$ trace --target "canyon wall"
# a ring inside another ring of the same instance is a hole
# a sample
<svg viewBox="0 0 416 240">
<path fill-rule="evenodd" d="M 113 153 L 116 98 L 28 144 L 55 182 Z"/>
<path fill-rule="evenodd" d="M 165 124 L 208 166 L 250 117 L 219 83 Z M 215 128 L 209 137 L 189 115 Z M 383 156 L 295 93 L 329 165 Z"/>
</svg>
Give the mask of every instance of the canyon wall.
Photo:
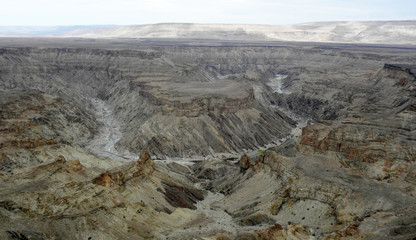
<svg viewBox="0 0 416 240">
<path fill-rule="evenodd" d="M 363 50 L 359 48 L 348 51 L 311 45 L 267 46 L 212 45 L 196 46 L 172 42 L 137 45 L 128 40 L 118 47 L 103 40 L 94 40 L 99 49 L 86 40 L 80 40 L 67 48 L 66 40 L 54 40 L 53 47 L 38 46 L 30 47 L 2 47 L 0 57 L 0 89 L 36 89 L 64 99 L 84 108 L 89 114 L 95 110 L 90 99 L 97 98 L 105 100 L 121 125 L 122 137 L 115 147 L 136 153 L 146 149 L 160 157 L 183 157 L 254 150 L 289 135 L 295 124 L 285 113 L 290 112 L 298 116 L 316 121 L 320 119 L 332 120 L 344 115 L 344 109 L 363 101 L 369 91 L 373 91 L 371 87 L 375 72 L 389 62 L 405 63 L 412 59 L 412 55 L 398 48 L 396 53 L 375 54 L 373 49 Z M 282 93 L 277 92 L 267 84 L 278 74 L 288 75 L 282 82 Z"/>
</svg>

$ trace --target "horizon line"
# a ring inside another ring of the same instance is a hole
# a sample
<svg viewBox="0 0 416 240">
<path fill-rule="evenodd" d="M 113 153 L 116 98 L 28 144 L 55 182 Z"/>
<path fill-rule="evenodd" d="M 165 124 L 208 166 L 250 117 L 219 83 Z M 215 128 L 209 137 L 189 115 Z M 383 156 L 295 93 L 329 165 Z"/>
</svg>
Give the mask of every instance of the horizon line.
<svg viewBox="0 0 416 240">
<path fill-rule="evenodd" d="M 0 25 L 0 27 L 93 27 L 91 26 L 100 27 L 113 27 L 136 26 L 153 25 L 174 24 L 178 24 L 213 25 L 253 25 L 276 26 L 298 25 L 302 24 L 321 23 L 334 23 L 357 22 L 416 22 L 416 19 L 405 19 L 401 20 L 341 20 L 321 21 L 303 22 L 287 24 L 276 24 L 254 23 L 208 23 L 186 22 L 165 22 L 149 23 L 125 24 L 85 24 L 51 25 Z"/>
</svg>

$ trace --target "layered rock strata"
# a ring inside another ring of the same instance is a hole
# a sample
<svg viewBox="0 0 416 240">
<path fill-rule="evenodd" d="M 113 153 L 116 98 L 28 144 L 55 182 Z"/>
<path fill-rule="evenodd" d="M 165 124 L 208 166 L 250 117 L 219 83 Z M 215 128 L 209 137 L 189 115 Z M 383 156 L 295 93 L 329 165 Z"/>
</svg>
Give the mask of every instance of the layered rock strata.
<svg viewBox="0 0 416 240">
<path fill-rule="evenodd" d="M 204 187 L 226 194 L 223 198 L 211 204 L 212 209 L 223 209 L 233 217 L 233 221 L 238 225 L 244 227 L 233 234 L 229 233 L 222 236 L 231 239 L 284 239 L 292 234 L 301 239 L 355 239 L 359 238 L 380 239 L 396 238 L 405 239 L 414 237 L 414 195 L 392 184 L 385 182 L 378 182 L 368 178 L 353 167 L 345 167 L 337 160 L 330 157 L 304 156 L 294 158 L 282 156 L 271 150 L 257 159 L 255 164 L 242 172 L 238 169 L 246 164 L 232 166 L 224 162 L 209 161 L 195 166 L 195 170 L 199 177 L 213 179 Z M 403 224 L 399 223 L 396 219 L 403 219 Z M 266 225 L 269 229 L 263 230 Z"/>
<path fill-rule="evenodd" d="M 392 65 L 386 65 L 373 80 L 375 83 L 374 87 L 376 90 L 363 105 L 351 110 L 348 116 L 336 121 L 322 121 L 303 129 L 300 144 L 298 149 L 305 154 L 324 155 L 331 156 L 341 160 L 346 166 L 354 166 L 371 178 L 390 182 L 413 176 L 415 170 L 414 165 L 416 158 L 416 132 L 415 90 L 416 85 L 414 76 L 409 68 Z M 403 183 L 403 189 L 409 184 Z M 386 94 L 390 95 L 387 99 Z"/>
<path fill-rule="evenodd" d="M 411 158 L 413 130 L 413 85 L 397 85 L 397 78 L 382 69 L 376 76 L 383 77 L 372 79 L 382 89 L 399 91 L 398 97 L 383 100 L 375 95 L 370 100 L 378 103 L 365 110 L 368 118 L 360 117 L 366 121 L 356 122 L 354 131 L 341 132 L 347 123 L 345 118 L 337 121 L 322 121 L 305 128 L 297 147 L 283 152 L 301 151 L 293 157 L 283 156 L 270 150 L 258 156 L 244 154 L 237 162 L 214 159 L 186 165 L 153 161 L 150 152 L 143 151 L 137 161 L 122 163 L 94 156 L 82 148 L 83 139 L 89 139 L 92 131 L 75 132 L 72 115 L 88 114 L 73 102 L 48 95 L 38 91 L 15 91 L 2 95 L 2 135 L 15 138 L 33 136 L 47 139 L 52 133 L 57 142 L 50 145 L 35 144 L 29 147 L 21 144 L 3 146 L 0 150 L 0 234 L 1 239 L 137 239 L 192 239 L 196 238 L 227 239 L 284 239 L 292 237 L 296 239 L 415 239 L 415 179 L 414 162 Z M 387 143 L 393 148 L 385 148 L 395 157 L 391 160 L 384 160 L 381 150 L 377 162 L 369 161 L 357 156 L 350 158 L 343 151 L 344 147 L 336 148 L 340 140 L 352 148 L 376 152 L 377 147 L 365 148 L 377 144 Z M 388 177 L 379 177 L 371 175 L 381 169 L 387 169 Z M 361 107 L 350 110 L 351 118 L 358 118 Z M 26 124 L 33 117 L 34 111 L 37 119 L 48 119 L 34 124 Z M 385 131 L 377 121 L 389 123 L 389 131 Z M 93 118 L 84 117 L 85 125 L 90 121 L 94 127 Z M 381 139 L 384 133 L 391 134 L 392 138 Z M 59 130 L 52 127 L 59 123 L 63 126 Z M 364 130 L 370 132 L 374 135 L 362 135 Z M 399 147 L 402 154 L 392 151 Z M 394 145 L 405 140 L 408 144 Z"/>
</svg>

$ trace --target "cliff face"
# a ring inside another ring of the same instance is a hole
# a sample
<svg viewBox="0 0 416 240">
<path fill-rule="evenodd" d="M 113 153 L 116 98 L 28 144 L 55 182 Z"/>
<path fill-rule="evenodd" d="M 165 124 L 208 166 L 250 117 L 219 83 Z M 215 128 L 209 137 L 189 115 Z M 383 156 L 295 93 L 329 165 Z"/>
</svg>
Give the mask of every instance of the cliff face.
<svg viewBox="0 0 416 240">
<path fill-rule="evenodd" d="M 39 139 L 40 143 L 34 145 L 45 145 L 40 142 L 47 144 L 49 142 L 41 139 L 49 140 L 50 143 L 56 142 L 69 143 L 76 146 L 83 146 L 93 137 L 97 130 L 97 124 L 94 119 L 93 113 L 89 112 L 83 107 L 60 98 L 49 95 L 36 90 L 15 90 L 11 91 L 3 91 L 0 97 L 0 116 L 2 128 L 2 137 L 7 138 L 11 141 L 22 142 L 30 142 L 23 139 Z M 5 148 L 7 143 L 2 143 Z"/>
<path fill-rule="evenodd" d="M 36 90 L 13 90 L 0 93 L 0 239 L 7 239 L 81 239 L 85 238 L 114 239 L 161 238 L 173 229 L 192 222 L 199 217 L 205 217 L 189 209 L 195 209 L 195 202 L 204 199 L 203 191 L 196 189 L 191 181 L 184 175 L 188 172 L 163 164 L 153 162 L 149 153 L 145 150 L 136 162 L 121 163 L 112 159 L 99 158 L 86 151 L 82 145 L 89 141 L 96 130 L 96 123 L 88 111 L 67 100 L 49 95 Z"/>
<path fill-rule="evenodd" d="M 170 48 L 162 49 L 145 47 L 144 49 L 125 50 L 78 48 L 49 48 L 45 49 L 27 48 L 4 48 L 1 53 L 0 88 L 5 90 L 12 89 L 36 89 L 68 99 L 90 112 L 95 110 L 89 99 L 96 97 L 106 100 L 115 113 L 117 118 L 122 124 L 123 137 L 117 146 L 126 148 L 133 152 L 148 149 L 153 153 L 162 157 L 169 156 L 174 157 L 211 154 L 219 152 L 233 152 L 243 149 L 251 149 L 261 146 L 288 134 L 293 126 L 292 122 L 281 113 L 261 103 L 255 96 L 252 86 L 261 86 L 262 82 L 250 82 L 244 77 L 251 61 L 245 62 L 235 58 L 236 51 L 232 48 L 218 53 L 209 49 L 189 48 L 190 52 L 184 52 L 182 48 Z M 212 66 L 218 56 L 226 63 L 220 66 Z M 222 76 L 231 73 L 232 79 Z M 258 76 L 266 74 L 263 69 Z M 165 141 L 169 144 L 158 144 Z M 271 131 L 265 130 L 272 126 Z"/>
<path fill-rule="evenodd" d="M 414 134 L 415 127 L 414 122 L 407 120 L 414 118 L 414 111 L 407 111 L 390 119 L 385 119 L 381 121 L 370 121 L 358 118 L 344 119 L 337 123 L 327 122 L 319 122 L 303 129 L 302 134 L 301 144 L 313 147 L 319 150 L 341 153 L 342 157 L 352 160 L 373 163 L 379 161 L 384 161 L 390 159 L 407 162 L 415 161 L 415 150 L 413 142 L 416 140 Z"/>
<path fill-rule="evenodd" d="M 231 48 L 218 52 L 214 49 L 189 48 L 185 49 L 175 47 L 166 49 L 149 48 L 129 50 L 115 50 L 80 48 L 49 48 L 45 49 L 27 48 L 4 48 L 1 54 L 0 87 L 5 90 L 12 89 L 36 89 L 65 98 L 85 107 L 89 111 L 93 111 L 95 107 L 90 104 L 90 98 L 97 97 L 108 100 L 107 103 L 113 108 L 117 118 L 122 124 L 123 137 L 118 145 L 134 152 L 147 148 L 156 155 L 174 157 L 211 154 L 218 152 L 233 152 L 243 149 L 253 149 L 287 135 L 294 124 L 281 113 L 256 100 L 253 88 L 262 87 L 261 76 L 266 74 L 273 63 L 263 59 L 255 60 L 263 52 L 255 50 L 247 49 L 248 60 L 239 59 L 237 49 Z M 261 66 L 254 70 L 258 75 L 247 74 L 252 61 L 258 61 Z M 171 143 L 161 146 L 157 143 L 165 141 Z"/>
<path fill-rule="evenodd" d="M 354 166 L 362 170 L 366 175 L 379 180 L 385 179 L 392 181 L 401 177 L 412 176 L 415 170 L 413 166 L 416 159 L 416 150 L 415 146 L 416 138 L 415 85 L 415 79 L 408 69 L 392 65 L 386 65 L 373 80 L 375 91 L 363 105 L 359 105 L 349 111 L 349 116 L 335 121 L 322 121 L 303 129 L 299 149 L 306 154 L 317 154 L 333 156 L 345 161 L 345 164 Z"/>
<path fill-rule="evenodd" d="M 178 117 L 197 117 L 200 115 L 212 113 L 218 115 L 230 113 L 234 113 L 240 110 L 244 110 L 249 108 L 253 108 L 255 104 L 255 96 L 252 88 L 241 92 L 241 95 L 235 98 L 231 98 L 220 94 L 204 94 L 204 96 L 195 96 L 195 99 L 191 96 L 187 96 L 188 99 L 182 99 L 172 95 L 165 94 L 164 96 L 156 91 L 159 91 L 142 83 L 135 84 L 131 81 L 130 86 L 134 90 L 138 91 L 139 95 L 149 100 L 150 103 L 154 105 L 154 110 L 160 112 L 165 115 L 174 114 Z"/>
<path fill-rule="evenodd" d="M 415 166 L 415 81 L 412 66 L 402 64 L 416 61 L 414 50 L 348 46 L 300 45 L 262 47 L 258 46 L 192 46 L 160 43 L 132 48 L 128 51 L 106 47 L 102 49 L 80 47 L 34 48 L 4 48 L 0 60 L 1 93 L 0 98 L 0 239 L 7 239 L 236 239 L 412 239 L 416 237 L 415 222 L 416 171 Z M 293 137 L 276 148 L 277 152 L 266 150 L 246 153 L 236 162 L 214 158 L 182 166 L 180 162 L 152 160 L 159 156 L 191 156 L 222 152 L 234 152 L 257 147 L 289 134 L 295 123 L 283 112 L 307 124 L 300 137 Z M 150 149 L 126 162 L 106 148 L 113 143 L 112 135 L 121 135 L 113 120 L 122 123 L 122 136 L 117 146 L 135 152 L 145 148 Z M 83 147 L 93 136 L 104 139 L 103 154 L 94 155 Z M 110 126 L 109 134 L 96 134 L 105 126 Z M 102 110 L 94 117 L 95 106 L 90 103 L 96 103 Z M 93 40 L 95 48 L 104 42 Z"/>
<path fill-rule="evenodd" d="M 219 153 L 234 153 L 244 150 L 256 149 L 290 134 L 295 124 L 280 110 L 313 120 L 333 120 L 345 115 L 346 109 L 366 101 L 368 94 L 383 90 L 383 81 L 377 83 L 380 73 L 374 72 L 387 62 L 407 63 L 413 58 L 401 52 L 376 55 L 372 49 L 352 49 L 348 52 L 333 47 L 292 45 L 286 46 L 269 46 L 237 44 L 227 44 L 212 47 L 208 42 L 196 47 L 186 43 L 165 42 L 145 43 L 137 46 L 128 41 L 113 45 L 103 40 L 95 40 L 92 48 L 88 40 L 80 40 L 68 48 L 66 40 L 56 40 L 49 48 L 39 43 L 39 47 L 1 47 L 0 62 L 0 88 L 4 90 L 17 89 L 37 89 L 73 102 L 90 113 L 95 110 L 91 98 L 102 98 L 121 125 L 122 136 L 115 147 L 119 149 L 127 149 L 134 153 L 146 149 L 160 157 L 186 157 Z M 402 85 L 412 80 L 411 70 L 404 70 L 397 84 Z M 280 83 L 279 93 L 269 83 L 277 76 L 287 76 Z M 373 90 L 372 84 L 378 84 L 379 90 Z M 369 103 L 366 108 L 377 105 Z"/>
<path fill-rule="evenodd" d="M 80 148 L 86 145 L 93 137 L 97 131 L 98 124 L 95 120 L 93 114 L 77 104 L 58 97 L 54 97 L 36 90 L 13 90 L 9 91 L 1 91 L 0 98 L 0 152 L 4 157 L 0 164 L 0 169 L 6 172 L 10 172 L 13 168 L 18 167 L 29 166 L 47 161 L 50 156 L 47 152 L 68 151 L 67 147 Z"/>
<path fill-rule="evenodd" d="M 141 93 L 137 96 L 137 92 L 130 92 L 112 97 L 118 106 L 124 104 L 125 108 L 115 109 L 115 114 L 129 116 L 123 121 L 129 123 L 126 128 L 126 133 L 119 143 L 122 146 L 128 146 L 130 150 L 134 152 L 138 149 L 148 149 L 155 154 L 161 157 L 168 156 L 176 157 L 183 156 L 202 156 L 217 153 L 237 152 L 241 149 L 252 149 L 268 144 L 271 140 L 284 137 L 296 123 L 277 110 L 264 106 L 255 99 L 252 91 L 248 91 L 240 98 L 231 98 L 219 95 L 199 97 L 186 102 L 177 101 L 173 102 L 166 99 L 160 99 L 155 96 L 147 97 L 148 93 L 143 97 Z M 135 101 L 140 103 L 135 105 Z"/>
</svg>

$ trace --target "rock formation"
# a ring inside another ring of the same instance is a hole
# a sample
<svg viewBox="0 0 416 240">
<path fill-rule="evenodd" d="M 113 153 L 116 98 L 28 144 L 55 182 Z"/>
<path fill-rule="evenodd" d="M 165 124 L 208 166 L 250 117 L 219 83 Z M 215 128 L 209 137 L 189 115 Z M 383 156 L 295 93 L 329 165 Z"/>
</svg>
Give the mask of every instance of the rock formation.
<svg viewBox="0 0 416 240">
<path fill-rule="evenodd" d="M 415 100 L 415 78 L 410 69 L 391 65 L 385 65 L 376 78 L 374 87 L 377 91 L 363 105 L 351 110 L 349 116 L 333 121 L 322 121 L 303 129 L 299 149 L 305 154 L 311 154 L 331 156 L 340 159 L 345 166 L 353 166 L 359 169 L 369 177 L 379 180 L 394 181 L 407 174 L 411 175 L 414 170 L 413 164 L 416 159 L 416 149 L 414 143 L 416 139 L 414 135 L 416 114 L 414 110 Z M 386 94 L 392 94 L 392 98 L 385 98 Z"/>
<path fill-rule="evenodd" d="M 111 177 L 109 172 L 107 170 L 106 172 L 101 174 L 97 177 L 92 180 L 93 183 L 96 184 L 106 187 L 110 187 L 114 182 L 114 181 Z"/>
<path fill-rule="evenodd" d="M 306 238 L 313 235 L 319 238 L 356 238 L 373 235 L 375 239 L 388 236 L 393 237 L 400 234 L 390 229 L 405 228 L 408 233 L 407 237 L 414 236 L 410 233 L 413 228 L 411 221 L 402 226 L 396 222 L 394 217 L 384 222 L 384 226 L 378 225 L 368 229 L 368 224 L 374 221 L 380 224 L 381 219 L 389 213 L 404 219 L 412 218 L 414 205 L 413 201 L 414 197 L 412 193 L 405 193 L 400 188 L 388 183 L 379 183 L 369 180 L 364 176 L 354 172 L 354 168 L 341 168 L 338 161 L 327 157 L 305 156 L 291 158 L 280 156 L 271 150 L 265 157 L 263 168 L 244 173 L 245 177 L 237 176 L 243 173 L 237 173 L 232 177 L 222 176 L 231 183 L 222 186 L 227 188 L 225 198 L 213 204 L 213 208 L 223 208 L 242 226 L 250 222 L 259 226 L 270 222 L 280 224 L 267 230 L 263 230 L 252 234 L 263 239 L 283 239 L 291 234 L 295 236 Z M 288 227 L 284 231 L 279 225 Z M 374 228 L 381 232 L 374 233 Z M 276 172 L 276 166 L 280 167 Z"/>
<path fill-rule="evenodd" d="M 245 153 L 242 157 L 241 155 L 240 162 L 240 167 L 244 170 L 246 170 L 250 168 L 251 166 L 252 168 L 252 164 L 250 159 Z"/>
<path fill-rule="evenodd" d="M 151 176 L 154 170 L 154 165 L 150 155 L 148 151 L 146 150 L 140 154 L 140 158 L 137 162 L 138 173 L 141 175 L 147 176 Z"/>
<path fill-rule="evenodd" d="M 211 52 L 203 48 L 196 48 L 191 51 L 184 51 L 180 48 L 160 50 L 152 47 L 129 50 L 92 49 L 81 45 L 77 48 L 53 48 L 41 49 L 3 48 L 1 58 L 2 66 L 14 66 L 1 69 L 0 89 L 38 89 L 49 94 L 57 95 L 81 108 L 84 114 L 90 115 L 94 108 L 89 102 L 91 98 L 102 98 L 109 104 L 121 126 L 122 137 L 115 147 L 127 149 L 134 153 L 146 148 L 160 158 L 173 157 L 187 157 L 220 153 L 235 153 L 241 149 L 254 149 L 287 135 L 294 126 L 294 122 L 278 110 L 256 98 L 255 89 L 263 88 L 263 83 L 254 81 L 264 75 L 270 75 L 270 66 L 275 63 L 262 62 L 263 66 L 255 71 L 249 70 L 250 64 L 241 61 L 237 50 L 229 48 L 219 53 Z M 259 54 L 247 48 L 250 61 L 256 61 Z M 228 64 L 218 64 L 218 57 L 224 61 L 236 61 Z M 97 122 L 86 125 L 96 130 Z M 249 79 L 248 72 L 255 72 Z"/>
<path fill-rule="evenodd" d="M 0 47 L 0 239 L 303 239 L 414 239 L 416 230 L 415 105 L 416 91 L 414 66 L 408 64 L 416 61 L 414 48 L 312 44 L 275 43 L 264 46 L 258 43 L 224 43 L 202 42 L 197 46 L 181 42 L 151 41 L 139 46 L 123 39 L 117 44 L 104 40 L 86 41 L 34 39 L 27 47 Z M 100 135 L 105 119 L 111 112 L 121 125 L 115 142 L 111 134 Z M 98 136 L 106 136 L 107 145 L 115 144 L 115 150 L 109 153 L 104 146 L 92 152 L 85 147 Z M 108 113 L 99 119 L 94 112 L 93 99 L 100 98 L 107 107 L 102 109 Z M 130 149 L 130 159 L 120 153 Z M 167 157 L 192 157 L 175 161 Z M 201 154 L 205 160 L 194 160 Z M 101 150 L 107 154 L 97 154 Z"/>
</svg>

